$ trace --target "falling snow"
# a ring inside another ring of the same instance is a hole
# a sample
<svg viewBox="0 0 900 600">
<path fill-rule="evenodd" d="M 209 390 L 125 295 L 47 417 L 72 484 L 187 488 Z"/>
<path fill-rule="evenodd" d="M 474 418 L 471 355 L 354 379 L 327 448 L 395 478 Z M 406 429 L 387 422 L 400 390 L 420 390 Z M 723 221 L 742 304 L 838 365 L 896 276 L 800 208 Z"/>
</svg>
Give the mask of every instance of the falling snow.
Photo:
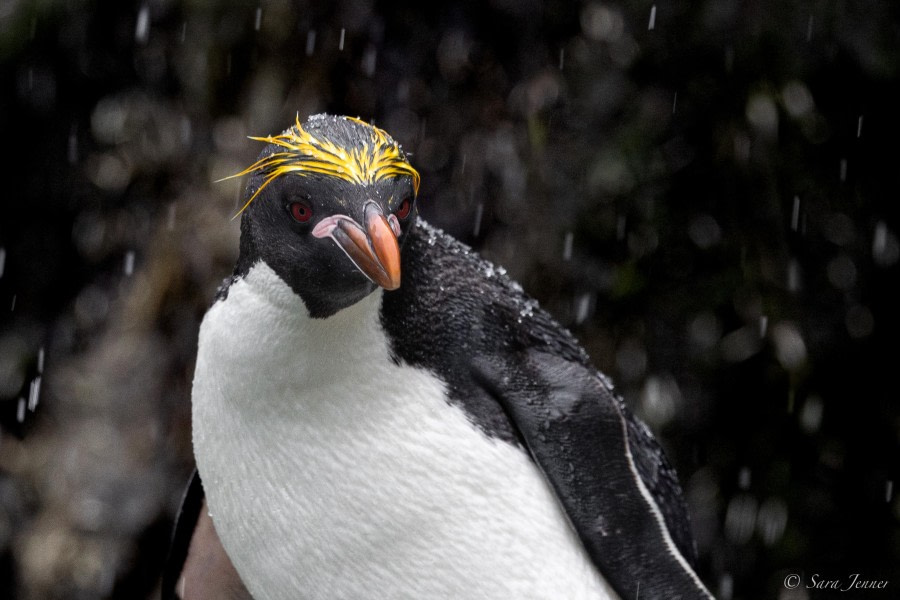
<svg viewBox="0 0 900 600">
<path fill-rule="evenodd" d="M 584 293 L 577 296 L 575 300 L 575 323 L 578 324 L 584 323 L 588 318 L 590 316 L 592 304 L 592 294 L 588 293 Z"/>
<path fill-rule="evenodd" d="M 475 215 L 472 234 L 476 238 L 480 233 L 484 207 L 483 203 L 478 203 L 476 207 Z"/>
<path fill-rule="evenodd" d="M 28 410 L 33 413 L 36 409 L 39 401 L 42 378 L 41 376 L 37 376 L 32 381 L 29 388 L 28 405 Z"/>
<path fill-rule="evenodd" d="M 138 44 L 144 44 L 148 41 L 149 33 L 149 7 L 146 5 L 142 5 L 139 10 L 137 17 L 135 29 L 135 39 Z"/>
</svg>

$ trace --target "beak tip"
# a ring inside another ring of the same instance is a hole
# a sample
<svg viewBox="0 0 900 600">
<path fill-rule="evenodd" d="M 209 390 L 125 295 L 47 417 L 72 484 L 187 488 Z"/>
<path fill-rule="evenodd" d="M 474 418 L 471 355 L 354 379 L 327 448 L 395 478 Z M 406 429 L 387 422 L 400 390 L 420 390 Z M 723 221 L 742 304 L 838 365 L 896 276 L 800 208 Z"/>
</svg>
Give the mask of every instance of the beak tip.
<svg viewBox="0 0 900 600">
<path fill-rule="evenodd" d="M 379 208 L 372 204 L 372 208 L 367 207 L 365 226 L 370 240 L 372 252 L 381 272 L 377 281 L 384 289 L 391 291 L 400 287 L 401 279 L 400 250 L 396 233 Z"/>
</svg>

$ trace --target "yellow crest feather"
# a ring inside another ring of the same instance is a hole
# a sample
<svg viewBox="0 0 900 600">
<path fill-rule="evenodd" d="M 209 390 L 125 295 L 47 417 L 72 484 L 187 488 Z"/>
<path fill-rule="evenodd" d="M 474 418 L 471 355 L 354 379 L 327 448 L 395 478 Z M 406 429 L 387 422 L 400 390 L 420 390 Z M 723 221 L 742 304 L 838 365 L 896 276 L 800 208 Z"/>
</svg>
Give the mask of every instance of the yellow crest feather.
<svg viewBox="0 0 900 600">
<path fill-rule="evenodd" d="M 419 191 L 420 175 L 406 160 L 401 153 L 399 146 L 386 132 L 359 119 L 348 117 L 342 118 L 366 126 L 371 132 L 368 143 L 362 147 L 347 149 L 339 146 L 328 140 L 316 138 L 303 128 L 298 115 L 294 126 L 278 136 L 254 137 L 250 139 L 276 145 L 284 149 L 260 159 L 242 171 L 222 180 L 232 179 L 256 172 L 266 172 L 265 180 L 237 213 L 235 218 L 245 210 L 268 184 L 278 177 L 290 173 L 301 175 L 319 174 L 338 178 L 353 183 L 364 185 L 394 177 L 411 176 L 415 194 Z"/>
</svg>

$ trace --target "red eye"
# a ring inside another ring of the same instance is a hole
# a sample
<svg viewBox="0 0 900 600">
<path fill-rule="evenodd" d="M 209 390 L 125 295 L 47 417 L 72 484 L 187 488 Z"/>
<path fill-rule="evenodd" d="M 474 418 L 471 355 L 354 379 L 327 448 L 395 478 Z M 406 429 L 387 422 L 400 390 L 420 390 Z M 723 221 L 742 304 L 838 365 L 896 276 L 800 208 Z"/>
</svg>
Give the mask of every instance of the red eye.
<svg viewBox="0 0 900 600">
<path fill-rule="evenodd" d="M 400 219 L 405 219 L 409 216 L 411 209 L 411 203 L 408 198 L 403 200 L 395 212 L 396 216 Z"/>
<path fill-rule="evenodd" d="M 307 205 L 300 202 L 293 202 L 288 207 L 292 217 L 298 222 L 305 223 L 311 219 L 312 215 L 312 209 Z"/>
</svg>

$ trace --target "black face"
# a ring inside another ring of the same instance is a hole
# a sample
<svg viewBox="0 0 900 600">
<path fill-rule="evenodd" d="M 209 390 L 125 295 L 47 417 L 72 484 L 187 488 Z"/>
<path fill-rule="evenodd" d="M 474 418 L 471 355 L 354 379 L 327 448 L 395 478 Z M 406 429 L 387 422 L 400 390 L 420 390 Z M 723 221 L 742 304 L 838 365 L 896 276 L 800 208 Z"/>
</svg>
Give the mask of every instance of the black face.
<svg viewBox="0 0 900 600">
<path fill-rule="evenodd" d="M 370 184 L 358 184 L 328 175 L 287 173 L 272 180 L 247 207 L 242 216 L 238 272 L 245 273 L 258 261 L 265 261 L 302 299 L 313 318 L 325 318 L 361 300 L 380 285 L 390 290 L 400 286 L 399 252 L 416 220 L 415 196 L 411 176 L 385 178 Z M 266 173 L 255 173 L 248 184 L 248 198 L 264 183 Z M 268 146 L 260 157 L 279 150 L 273 146 Z"/>
</svg>

